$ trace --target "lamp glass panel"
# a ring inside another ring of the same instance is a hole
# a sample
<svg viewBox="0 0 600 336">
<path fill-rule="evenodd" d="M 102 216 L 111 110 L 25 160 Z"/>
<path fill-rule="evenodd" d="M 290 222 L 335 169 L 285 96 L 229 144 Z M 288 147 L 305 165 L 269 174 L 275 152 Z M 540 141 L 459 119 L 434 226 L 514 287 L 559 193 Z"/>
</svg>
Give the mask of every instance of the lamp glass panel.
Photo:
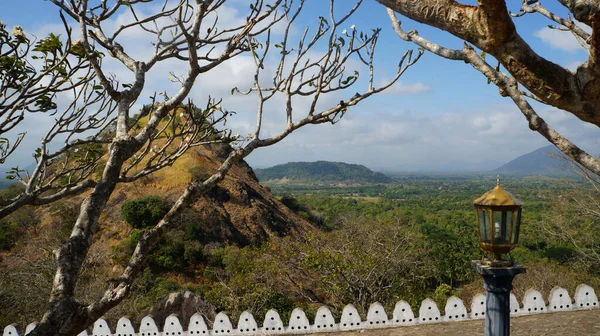
<svg viewBox="0 0 600 336">
<path fill-rule="evenodd" d="M 513 224 L 512 222 L 513 227 L 511 240 L 513 244 L 517 244 L 518 242 L 520 226 L 521 216 L 521 210 L 520 208 L 517 210 L 513 210 L 516 212 L 513 217 Z"/>
<path fill-rule="evenodd" d="M 480 238 L 482 242 L 484 242 L 488 243 L 491 241 L 490 224 L 490 212 L 485 210 L 478 210 L 478 214 L 480 229 Z"/>
<path fill-rule="evenodd" d="M 494 244 L 508 244 L 509 242 L 510 227 L 511 221 L 511 215 L 510 211 L 493 211 Z"/>
</svg>

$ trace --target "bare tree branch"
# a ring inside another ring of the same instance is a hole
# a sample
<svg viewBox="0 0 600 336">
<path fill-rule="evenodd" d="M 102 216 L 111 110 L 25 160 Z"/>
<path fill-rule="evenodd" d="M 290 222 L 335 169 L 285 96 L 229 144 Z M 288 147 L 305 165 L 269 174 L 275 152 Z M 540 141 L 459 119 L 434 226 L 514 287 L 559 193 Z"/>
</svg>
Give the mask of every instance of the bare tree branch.
<svg viewBox="0 0 600 336">
<path fill-rule="evenodd" d="M 455 60 L 461 60 L 471 65 L 485 76 L 499 88 L 502 95 L 510 97 L 520 110 L 529 122 L 529 127 L 533 130 L 538 132 L 557 147 L 564 153 L 583 166 L 600 176 L 600 162 L 567 139 L 562 136 L 552 128 L 537 114 L 533 108 L 527 101 L 514 78 L 508 77 L 487 63 L 481 56 L 477 54 L 473 48 L 466 44 L 462 50 L 454 50 L 446 48 L 427 40 L 421 36 L 415 31 L 411 31 L 407 33 L 401 28 L 401 23 L 396 17 L 392 10 L 388 8 L 388 14 L 391 20 L 395 31 L 401 39 L 412 42 L 429 51 L 439 56 Z"/>
<path fill-rule="evenodd" d="M 551 12 L 544 7 L 538 2 L 531 4 L 532 1 L 524 0 L 521 9 L 520 13 L 514 14 L 510 14 L 514 17 L 520 17 L 526 14 L 533 13 L 538 13 L 553 21 L 557 23 L 561 26 L 572 32 L 573 34 L 578 40 L 583 42 L 582 44 L 586 49 L 589 48 L 589 44 L 591 43 L 591 35 L 586 32 L 573 21 L 570 16 L 566 19 L 563 18 L 556 14 Z"/>
<path fill-rule="evenodd" d="M 495 57 L 508 72 L 523 86 L 534 95 L 544 100 L 546 104 L 568 111 L 583 121 L 600 126 L 600 81 L 594 74 L 598 72 L 596 63 L 595 38 L 593 32 L 589 61 L 578 68 L 574 73 L 540 56 L 527 44 L 517 32 L 513 22 L 506 9 L 505 0 L 479 0 L 477 6 L 468 6 L 444 0 L 427 0 L 423 1 L 401 0 L 376 0 L 380 3 L 400 14 L 422 23 L 443 29 Z M 587 24 L 595 20 L 598 2 L 578 0 L 568 1 L 579 4 L 570 7 L 578 20 L 582 17 L 581 6 L 585 7 L 585 11 L 591 19 L 581 21 Z"/>
</svg>

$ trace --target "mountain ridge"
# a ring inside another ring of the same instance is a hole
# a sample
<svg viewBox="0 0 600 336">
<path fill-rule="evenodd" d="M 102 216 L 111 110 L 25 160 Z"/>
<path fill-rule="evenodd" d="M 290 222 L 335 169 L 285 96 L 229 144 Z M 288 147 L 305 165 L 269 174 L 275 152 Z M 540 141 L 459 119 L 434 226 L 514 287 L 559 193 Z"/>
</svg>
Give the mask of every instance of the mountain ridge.
<svg viewBox="0 0 600 336">
<path fill-rule="evenodd" d="M 494 172 L 527 175 L 565 175 L 569 173 L 561 168 L 566 163 L 559 158 L 565 155 L 553 145 L 549 145 L 537 149 L 528 153 L 521 155 L 499 167 L 494 170 Z"/>
<path fill-rule="evenodd" d="M 320 160 L 311 162 L 290 162 L 263 169 L 255 169 L 255 173 L 261 182 L 272 181 L 278 181 L 282 183 L 297 182 L 339 183 L 388 183 L 394 180 L 381 172 L 375 172 L 363 165 Z"/>
</svg>

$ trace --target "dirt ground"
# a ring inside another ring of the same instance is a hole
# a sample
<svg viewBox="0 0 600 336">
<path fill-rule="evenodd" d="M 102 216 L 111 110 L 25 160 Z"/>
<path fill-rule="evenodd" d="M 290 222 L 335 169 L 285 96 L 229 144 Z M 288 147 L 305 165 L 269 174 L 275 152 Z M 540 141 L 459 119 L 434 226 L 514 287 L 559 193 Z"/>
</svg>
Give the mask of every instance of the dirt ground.
<svg viewBox="0 0 600 336">
<path fill-rule="evenodd" d="M 600 309 L 592 310 L 541 314 L 517 317 L 511 318 L 511 336 L 546 336 L 550 335 L 573 336 L 600 335 Z M 478 320 L 476 321 L 450 322 L 416 326 L 346 332 L 341 332 L 327 335 L 338 336 L 421 336 L 432 335 L 484 336 L 484 320 Z"/>
</svg>

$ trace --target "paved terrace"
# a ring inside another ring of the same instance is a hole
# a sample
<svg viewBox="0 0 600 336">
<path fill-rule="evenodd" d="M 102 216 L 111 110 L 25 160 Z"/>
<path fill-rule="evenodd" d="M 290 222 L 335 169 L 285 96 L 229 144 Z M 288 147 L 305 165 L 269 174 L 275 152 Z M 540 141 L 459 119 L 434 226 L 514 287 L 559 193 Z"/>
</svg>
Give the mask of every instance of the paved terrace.
<svg viewBox="0 0 600 336">
<path fill-rule="evenodd" d="M 552 335 L 573 336 L 600 335 L 600 308 L 591 310 L 551 313 L 511 317 L 511 336 L 548 336 Z M 458 322 L 447 322 L 431 324 L 381 329 L 362 330 L 347 332 L 342 332 L 323 334 L 312 334 L 315 335 L 348 336 L 434 336 L 450 335 L 465 336 L 484 336 L 484 320 L 469 320 Z"/>
</svg>

